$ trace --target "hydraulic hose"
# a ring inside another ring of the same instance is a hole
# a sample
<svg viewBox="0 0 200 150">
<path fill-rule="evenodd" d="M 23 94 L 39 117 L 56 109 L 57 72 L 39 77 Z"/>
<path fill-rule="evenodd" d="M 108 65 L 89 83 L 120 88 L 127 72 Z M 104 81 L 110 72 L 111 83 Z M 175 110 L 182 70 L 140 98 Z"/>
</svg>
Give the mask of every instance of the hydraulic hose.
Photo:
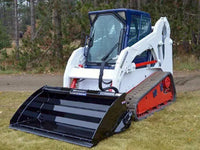
<svg viewBox="0 0 200 150">
<path fill-rule="evenodd" d="M 99 88 L 101 91 L 105 91 L 111 89 L 112 89 L 116 92 L 114 93 L 119 93 L 119 90 L 115 87 L 112 86 L 110 87 L 103 88 L 102 85 L 103 81 L 105 83 L 103 80 L 103 75 L 104 69 L 106 62 L 109 62 L 107 61 L 102 61 L 100 71 L 99 78 L 98 82 Z M 107 82 L 110 83 L 112 82 Z"/>
</svg>

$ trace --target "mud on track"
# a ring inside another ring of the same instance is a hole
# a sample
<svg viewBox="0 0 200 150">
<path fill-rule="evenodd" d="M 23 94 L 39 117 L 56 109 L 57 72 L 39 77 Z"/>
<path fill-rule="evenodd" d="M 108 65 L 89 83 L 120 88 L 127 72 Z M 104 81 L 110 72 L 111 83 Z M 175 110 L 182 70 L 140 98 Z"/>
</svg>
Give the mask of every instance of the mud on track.
<svg viewBox="0 0 200 150">
<path fill-rule="evenodd" d="M 63 75 L 59 74 L 33 74 L 35 75 L 27 74 L 24 74 L 20 75 L 0 75 L 0 91 L 30 91 L 32 92 L 36 90 L 45 85 L 54 86 L 62 86 Z M 174 79 L 177 91 L 177 92 L 181 92 L 192 91 L 200 90 L 200 72 L 176 72 L 178 71 L 174 72 Z"/>
</svg>

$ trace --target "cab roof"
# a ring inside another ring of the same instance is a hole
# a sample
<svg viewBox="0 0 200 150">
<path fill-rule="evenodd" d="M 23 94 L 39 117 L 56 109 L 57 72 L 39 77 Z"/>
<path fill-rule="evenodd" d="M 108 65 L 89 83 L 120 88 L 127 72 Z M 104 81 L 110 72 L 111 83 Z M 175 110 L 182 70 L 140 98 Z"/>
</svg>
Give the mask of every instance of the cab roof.
<svg viewBox="0 0 200 150">
<path fill-rule="evenodd" d="M 97 16 L 101 14 L 111 13 L 115 14 L 119 14 L 124 12 L 124 17 L 123 17 L 125 22 L 128 23 L 130 23 L 131 17 L 131 15 L 137 15 L 141 16 L 140 15 L 150 18 L 150 14 L 139 10 L 129 9 L 123 8 L 120 8 L 116 9 L 110 9 L 104 10 L 92 11 L 88 13 L 90 20 L 91 25 L 95 19 L 94 19 L 96 15 Z M 94 16 L 94 17 L 90 17 L 93 16 Z"/>
<path fill-rule="evenodd" d="M 127 14 L 136 14 L 140 15 L 140 14 L 150 17 L 150 14 L 146 12 L 138 10 L 130 9 L 123 8 L 120 8 L 116 9 L 110 9 L 104 10 L 92 11 L 88 13 L 89 15 L 92 14 L 98 14 L 107 13 L 111 13 L 115 12 L 115 13 L 119 12 L 123 12 L 122 11 L 126 13 Z"/>
</svg>

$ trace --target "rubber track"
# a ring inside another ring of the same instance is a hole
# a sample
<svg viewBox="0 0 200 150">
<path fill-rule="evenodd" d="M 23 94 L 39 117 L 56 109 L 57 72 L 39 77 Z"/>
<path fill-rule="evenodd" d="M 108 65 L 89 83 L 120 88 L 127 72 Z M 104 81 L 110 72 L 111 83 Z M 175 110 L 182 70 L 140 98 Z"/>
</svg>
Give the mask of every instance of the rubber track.
<svg viewBox="0 0 200 150">
<path fill-rule="evenodd" d="M 125 100 L 126 100 L 126 104 L 129 110 L 133 112 L 133 116 L 134 120 L 141 120 L 146 118 L 152 114 L 156 111 L 158 111 L 164 108 L 167 105 L 163 105 L 157 109 L 153 110 L 145 115 L 141 117 L 137 117 L 137 105 L 142 98 L 147 94 L 156 86 L 162 81 L 165 77 L 170 76 L 172 84 L 172 87 L 174 91 L 174 98 L 167 104 L 169 104 L 175 100 L 175 95 L 176 93 L 174 84 L 172 75 L 170 74 L 172 73 L 159 71 L 153 74 L 146 79 L 133 89 L 129 92 L 128 92 L 126 97 Z"/>
</svg>

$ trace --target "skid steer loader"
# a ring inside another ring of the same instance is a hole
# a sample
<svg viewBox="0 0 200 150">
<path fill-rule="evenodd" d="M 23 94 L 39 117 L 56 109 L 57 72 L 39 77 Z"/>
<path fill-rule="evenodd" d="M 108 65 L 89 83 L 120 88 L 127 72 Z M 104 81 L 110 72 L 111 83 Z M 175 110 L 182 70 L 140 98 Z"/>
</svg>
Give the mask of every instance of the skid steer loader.
<svg viewBox="0 0 200 150">
<path fill-rule="evenodd" d="M 176 93 L 172 75 L 172 41 L 170 37 L 170 27 L 166 17 L 162 17 L 156 22 L 155 26 L 151 26 L 151 19 L 148 13 L 136 10 L 128 9 L 112 9 L 106 10 L 89 12 L 89 16 L 91 27 L 90 35 L 86 42 L 85 47 L 79 48 L 73 52 L 67 63 L 63 80 L 63 87 L 54 87 L 44 86 L 31 95 L 20 107 L 13 116 L 10 122 L 10 128 L 19 130 L 50 138 L 61 140 L 80 145 L 90 147 L 94 146 L 101 140 L 115 133 L 123 131 L 129 127 L 132 119 L 137 120 L 141 120 L 149 116 L 154 112 L 162 109 L 166 106 L 174 101 Z"/>
</svg>

